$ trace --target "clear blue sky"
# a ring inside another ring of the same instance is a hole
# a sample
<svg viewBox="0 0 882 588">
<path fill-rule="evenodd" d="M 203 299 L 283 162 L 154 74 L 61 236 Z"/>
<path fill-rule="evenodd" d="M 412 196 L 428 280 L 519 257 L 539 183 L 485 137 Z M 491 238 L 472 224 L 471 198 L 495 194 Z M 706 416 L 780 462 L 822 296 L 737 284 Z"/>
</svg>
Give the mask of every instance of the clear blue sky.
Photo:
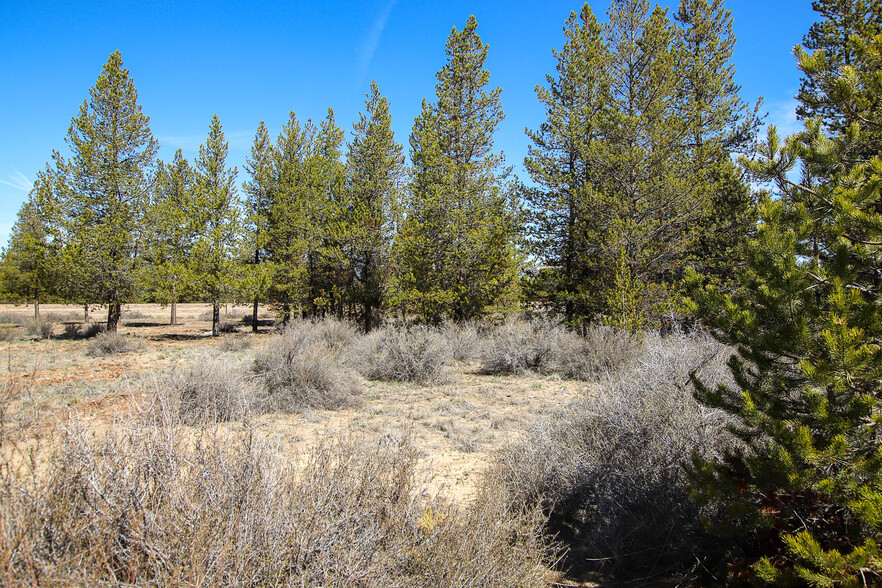
<svg viewBox="0 0 882 588">
<path fill-rule="evenodd" d="M 503 87 L 502 100 L 506 116 L 495 141 L 520 176 L 527 143 L 524 127 L 537 128 L 545 115 L 533 91 L 555 67 L 551 50 L 563 44 L 562 26 L 571 11 L 581 9 L 581 2 L 554 0 L 467 1 L 383 0 L 368 2 L 337 0 L 298 2 L 191 2 L 155 3 L 0 0 L 0 245 L 4 243 L 34 177 L 55 150 L 66 150 L 63 137 L 110 53 L 118 48 L 139 92 L 139 99 L 166 161 L 180 147 L 191 161 L 206 134 L 212 113 L 218 113 L 230 145 L 230 163 L 239 167 L 239 184 L 246 179 L 242 167 L 258 124 L 263 119 L 275 137 L 293 109 L 302 120 L 324 118 L 328 107 L 334 108 L 339 125 L 349 131 L 373 78 L 390 101 L 396 139 L 404 145 L 423 97 L 433 98 L 435 74 L 445 63 L 444 44 L 452 27 L 462 28 L 470 14 L 476 15 L 482 40 L 490 45 L 488 61 L 492 84 Z M 793 113 L 799 78 L 791 52 L 815 19 L 808 0 L 729 0 L 737 42 L 734 60 L 743 98 L 752 103 L 761 95 L 770 120 L 787 132 L 797 129 Z M 604 21 L 608 0 L 589 2 L 595 13 Z M 676 6 L 676 0 L 661 2 L 663 6 Z"/>
</svg>

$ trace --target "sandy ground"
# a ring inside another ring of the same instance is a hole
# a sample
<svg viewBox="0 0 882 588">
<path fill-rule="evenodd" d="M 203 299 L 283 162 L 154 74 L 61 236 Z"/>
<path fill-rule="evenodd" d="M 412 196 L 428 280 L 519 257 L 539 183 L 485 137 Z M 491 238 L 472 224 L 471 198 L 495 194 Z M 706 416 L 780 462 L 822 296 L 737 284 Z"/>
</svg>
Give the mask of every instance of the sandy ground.
<svg viewBox="0 0 882 588">
<path fill-rule="evenodd" d="M 35 425 L 54 427 L 71 413 L 94 424 L 97 429 L 111 426 L 114 420 L 148 403 L 155 389 L 156 375 L 179 365 L 217 357 L 246 363 L 255 350 L 273 335 L 273 326 L 262 325 L 258 334 L 252 336 L 250 327 L 240 321 L 251 310 L 244 307 L 222 308 L 221 319 L 236 323 L 238 332 L 210 338 L 209 304 L 178 305 L 178 326 L 169 326 L 169 309 L 154 305 L 125 305 L 119 332 L 143 339 L 145 347 L 139 351 L 94 358 L 85 353 L 89 341 L 65 335 L 65 325 L 83 323 L 83 307 L 64 305 L 41 305 L 41 316 L 55 321 L 52 339 L 24 339 L 24 328 L 9 320 L 33 315 L 33 307 L 0 304 L 0 326 L 15 333 L 0 343 L 0 386 L 17 393 L 35 416 Z M 359 406 L 337 411 L 317 410 L 296 414 L 266 414 L 255 419 L 262 428 L 284 437 L 289 444 L 303 448 L 326 436 L 358 432 L 368 436 L 411 432 L 421 455 L 420 465 L 432 491 L 456 502 L 471 500 L 479 478 L 495 451 L 521 434 L 531 420 L 588 391 L 586 384 L 539 376 L 507 377 L 480 375 L 477 364 L 455 362 L 446 371 L 443 383 L 431 386 L 367 381 Z M 230 352 L 224 338 L 250 338 L 251 347 Z M 99 320 L 106 318 L 103 310 L 93 309 L 91 318 Z"/>
</svg>

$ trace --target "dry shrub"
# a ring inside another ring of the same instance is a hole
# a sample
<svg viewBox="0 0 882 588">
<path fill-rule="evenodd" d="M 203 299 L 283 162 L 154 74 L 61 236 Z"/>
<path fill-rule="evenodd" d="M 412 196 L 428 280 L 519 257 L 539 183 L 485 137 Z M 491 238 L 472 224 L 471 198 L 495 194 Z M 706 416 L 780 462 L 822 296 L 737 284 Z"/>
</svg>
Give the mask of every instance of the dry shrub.
<svg viewBox="0 0 882 588">
<path fill-rule="evenodd" d="M 440 332 L 450 349 L 453 359 L 465 362 L 473 360 L 479 357 L 480 353 L 481 339 L 481 328 L 479 324 L 475 322 L 465 322 L 461 323 L 447 322 L 441 326 Z"/>
<path fill-rule="evenodd" d="M 202 361 L 179 367 L 157 378 L 157 391 L 151 417 L 161 417 L 161 421 L 175 423 L 181 422 L 188 425 L 209 424 L 244 419 L 253 408 L 258 409 L 261 404 L 256 384 L 248 377 L 244 366 L 231 364 L 228 360 Z"/>
<path fill-rule="evenodd" d="M 490 334 L 484 341 L 481 368 L 484 373 L 500 375 L 521 375 L 531 372 L 542 374 L 556 374 L 568 379 L 595 380 L 606 375 L 613 374 L 625 368 L 638 352 L 640 346 L 639 338 L 611 327 L 599 326 L 589 327 L 584 337 L 551 320 L 538 320 L 533 322 L 513 321 L 504 324 Z"/>
<path fill-rule="evenodd" d="M 342 358 L 344 349 L 340 341 L 345 338 L 346 328 L 336 321 L 313 322 L 309 321 L 299 321 L 291 325 L 280 335 L 273 338 L 256 352 L 254 370 L 265 388 L 268 410 L 284 411 L 295 411 L 311 408 L 339 409 L 353 402 L 362 389 L 358 376 L 353 369 L 347 366 Z"/>
<path fill-rule="evenodd" d="M 17 313 L 9 312 L 8 311 L 0 313 L 0 324 L 5 325 L 21 325 L 29 319 L 29 315 Z"/>
<path fill-rule="evenodd" d="M 93 322 L 88 325 L 83 333 L 83 338 L 92 338 L 106 331 L 106 325 L 103 323 L 97 322 Z"/>
<path fill-rule="evenodd" d="M 65 324 L 64 329 L 64 335 L 69 338 L 73 339 L 78 338 L 82 336 L 82 324 L 74 322 L 70 322 Z"/>
<path fill-rule="evenodd" d="M 311 320 L 307 319 L 290 322 L 284 329 L 284 333 L 298 339 L 302 339 L 309 343 L 320 342 L 337 351 L 342 350 L 353 342 L 358 335 L 356 327 L 352 322 L 340 320 L 333 318 Z"/>
<path fill-rule="evenodd" d="M 462 511 L 423 500 L 415 475 L 417 454 L 409 435 L 388 435 L 380 439 L 346 438 L 323 441 L 298 460 L 278 442 L 250 428 L 241 432 L 175 427 L 167 424 L 144 427 L 120 425 L 101 438 L 69 426 L 41 472 L 0 470 L 0 501 L 4 505 L 0 532 L 0 584 L 7 586 L 57 585 L 220 586 L 380 586 L 447 587 L 476 586 L 543 586 L 551 553 L 541 537 L 541 518 L 534 512 L 515 512 L 491 496 Z"/>
<path fill-rule="evenodd" d="M 25 335 L 32 338 L 43 339 L 51 338 L 54 330 L 55 322 L 49 317 L 42 317 L 38 320 L 29 318 L 21 322 Z"/>
<path fill-rule="evenodd" d="M 395 326 L 372 332 L 364 338 L 358 348 L 353 351 L 354 361 L 363 375 L 369 379 L 408 382 L 427 384 L 437 382 L 441 379 L 443 368 L 452 360 L 452 352 L 445 338 L 438 331 L 422 326 L 408 328 Z"/>
<path fill-rule="evenodd" d="M 116 332 L 102 332 L 90 340 L 87 346 L 86 354 L 90 356 L 102 356 L 141 350 L 145 348 L 144 342 L 140 339 L 126 336 Z"/>
<path fill-rule="evenodd" d="M 226 337 L 222 338 L 219 344 L 219 350 L 226 352 L 239 352 L 251 348 L 253 342 L 252 338 L 246 335 L 238 335 L 231 337 Z"/>
<path fill-rule="evenodd" d="M 700 513 L 685 490 L 686 478 L 682 467 L 695 451 L 704 456 L 717 455 L 732 438 L 725 432 L 726 416 L 701 405 L 693 398 L 690 376 L 696 370 L 709 386 L 729 379 L 725 363 L 731 352 L 703 333 L 669 335 L 646 334 L 638 359 L 624 375 L 604 378 L 599 388 L 530 427 L 526 440 L 503 451 L 495 469 L 514 505 L 544 504 L 550 514 L 550 529 L 570 545 L 569 563 L 579 569 L 594 569 L 648 581 L 696 563 L 695 555 L 709 545 L 699 518 Z"/>
</svg>

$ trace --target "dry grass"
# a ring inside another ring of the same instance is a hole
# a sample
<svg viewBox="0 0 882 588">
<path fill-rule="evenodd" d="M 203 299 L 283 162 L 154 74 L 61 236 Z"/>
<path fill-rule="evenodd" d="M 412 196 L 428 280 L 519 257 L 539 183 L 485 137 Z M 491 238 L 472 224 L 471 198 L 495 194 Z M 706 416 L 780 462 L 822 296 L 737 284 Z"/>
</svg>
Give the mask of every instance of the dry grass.
<svg viewBox="0 0 882 588">
<path fill-rule="evenodd" d="M 550 514 L 550 528 L 570 545 L 569 563 L 577 569 L 600 570 L 652 582 L 692 564 L 707 545 L 698 510 L 685 490 L 686 479 L 682 466 L 695 451 L 704 456 L 717 454 L 724 444 L 733 442 L 724 429 L 726 422 L 724 415 L 698 404 L 693 398 L 689 375 L 695 371 L 710 385 L 729 378 L 725 363 L 730 352 L 702 333 L 664 337 L 647 333 L 636 361 L 623 375 L 603 379 L 599 393 L 583 397 L 533 424 L 526 438 L 502 453 L 495 467 L 515 505 L 544 504 Z"/>
<path fill-rule="evenodd" d="M 42 456 L 19 445 L 0 454 L 0 584 L 7 586 L 59 585 L 216 586 L 542 586 L 553 555 L 541 534 L 542 519 L 536 511 L 514 511 L 491 495 L 467 508 L 457 508 L 423 498 L 415 471 L 417 452 L 408 433 L 388 434 L 374 439 L 346 436 L 321 442 L 297 459 L 277 439 L 247 426 L 231 429 L 181 427 L 168 422 L 141 427 L 130 421 L 117 423 L 109 433 L 97 436 L 75 421 L 65 424 L 55 445 Z"/>
</svg>

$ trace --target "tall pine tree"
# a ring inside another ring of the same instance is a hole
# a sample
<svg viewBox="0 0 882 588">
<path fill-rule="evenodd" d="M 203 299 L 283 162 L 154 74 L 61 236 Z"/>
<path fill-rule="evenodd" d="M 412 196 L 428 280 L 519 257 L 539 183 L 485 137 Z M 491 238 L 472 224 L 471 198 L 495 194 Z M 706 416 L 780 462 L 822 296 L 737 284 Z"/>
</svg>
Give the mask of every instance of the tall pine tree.
<svg viewBox="0 0 882 588">
<path fill-rule="evenodd" d="M 547 87 L 536 86 L 537 96 L 546 109 L 546 120 L 537 131 L 526 131 L 533 144 L 529 146 L 525 166 L 532 179 L 539 187 L 525 192 L 530 207 L 531 235 L 537 253 L 546 267 L 540 271 L 536 286 L 545 293 L 550 304 L 563 313 L 568 323 L 577 323 L 588 317 L 593 285 L 588 278 L 594 259 L 588 253 L 593 246 L 588 220 L 594 216 L 592 192 L 598 182 L 590 159 L 593 142 L 600 140 L 603 122 L 611 106 L 610 85 L 607 69 L 609 57 L 603 38 L 602 29 L 586 3 L 580 13 L 571 13 L 564 29 L 566 40 L 561 51 L 555 51 L 557 76 L 547 76 Z"/>
<path fill-rule="evenodd" d="M 241 290 L 253 304 L 252 311 L 252 331 L 257 333 L 259 303 L 266 297 L 273 280 L 272 264 L 269 262 L 271 198 L 275 176 L 274 171 L 274 149 L 265 124 L 260 121 L 251 150 L 250 158 L 246 160 L 246 169 L 251 179 L 243 184 L 243 190 L 246 195 L 245 223 L 243 245 L 245 249 L 245 273 L 242 283 Z"/>
<path fill-rule="evenodd" d="M 152 199 L 145 220 L 147 236 L 144 254 L 143 280 L 151 298 L 170 306 L 170 325 L 177 325 L 177 304 L 179 300 L 193 293 L 195 288 L 193 269 L 190 264 L 197 229 L 195 204 L 197 185 L 194 171 L 178 148 L 172 163 L 159 166 Z"/>
<path fill-rule="evenodd" d="M 142 113 L 133 82 L 123 64 L 120 52 L 116 51 L 110 55 L 98 79 L 71 124 L 66 140 L 72 153 L 70 160 L 57 158 L 66 182 L 65 194 L 66 232 L 78 266 L 84 270 L 78 289 L 84 292 L 91 292 L 108 305 L 107 330 L 116 331 L 121 313 L 121 303 L 133 295 L 143 227 L 143 216 L 150 189 L 149 183 L 158 147 L 149 129 L 149 118 Z"/>
<path fill-rule="evenodd" d="M 345 250 L 354 281 L 350 298 L 362 307 L 361 315 L 367 332 L 377 324 L 379 313 L 385 305 L 385 291 L 390 260 L 392 241 L 396 227 L 395 210 L 399 203 L 405 168 L 403 149 L 395 140 L 391 125 L 388 100 L 381 95 L 377 83 L 373 81 L 365 105 L 365 110 L 353 126 L 353 139 L 348 145 L 344 216 Z"/>
<path fill-rule="evenodd" d="M 48 165 L 44 171 L 39 172 L 32 189 L 20 210 L 11 231 L 8 246 L 3 252 L 2 281 L 4 294 L 26 302 L 33 302 L 35 320 L 40 321 L 40 303 L 48 297 L 59 294 L 59 282 L 61 271 L 61 236 L 59 200 L 55 175 Z"/>
<path fill-rule="evenodd" d="M 197 229 L 192 254 L 192 268 L 201 291 L 212 303 L 212 336 L 219 335 L 220 303 L 234 293 L 236 283 L 236 255 L 239 244 L 240 220 L 240 206 L 235 185 L 237 170 L 228 168 L 226 162 L 228 146 L 218 117 L 215 113 L 212 118 L 206 143 L 200 147 L 196 161 L 197 185 L 193 211 Z"/>
<path fill-rule="evenodd" d="M 490 74 L 485 68 L 488 48 L 476 33 L 477 22 L 472 15 L 461 31 L 453 28 L 446 45 L 447 63 L 437 76 L 435 104 L 423 103 L 423 112 L 416 118 L 411 137 L 412 179 L 406 217 L 399 238 L 398 249 L 402 266 L 402 285 L 406 301 L 422 320 L 436 322 L 447 316 L 460 320 L 473 318 L 509 302 L 515 288 L 518 269 L 516 242 L 518 217 L 512 191 L 506 182 L 509 173 L 502 156 L 493 150 L 493 134 L 504 116 L 500 100 L 501 88 L 486 90 Z"/>
</svg>

